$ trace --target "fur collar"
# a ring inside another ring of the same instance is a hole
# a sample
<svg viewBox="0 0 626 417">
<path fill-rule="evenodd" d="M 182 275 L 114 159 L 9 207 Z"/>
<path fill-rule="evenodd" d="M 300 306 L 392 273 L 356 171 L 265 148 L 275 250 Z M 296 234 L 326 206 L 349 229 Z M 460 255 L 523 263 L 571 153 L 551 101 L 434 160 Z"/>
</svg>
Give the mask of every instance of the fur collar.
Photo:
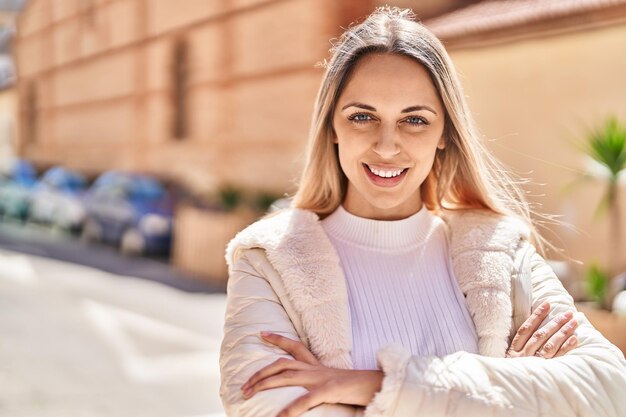
<svg viewBox="0 0 626 417">
<path fill-rule="evenodd" d="M 351 350 L 352 346 L 350 316 L 347 290 L 338 255 L 324 231 L 316 214 L 308 210 L 288 208 L 259 220 L 237 234 L 226 247 L 226 259 L 230 269 L 236 261 L 239 251 L 248 248 L 264 248 L 269 261 L 282 278 L 286 292 L 302 321 L 312 353 L 326 366 L 352 370 Z M 477 330 L 479 353 L 487 356 L 504 357 L 508 342 L 512 313 L 510 293 L 515 254 L 522 240 L 529 238 L 529 229 L 519 220 L 477 210 L 466 210 L 446 213 L 441 216 L 448 226 L 452 264 L 459 286 L 466 298 L 467 306 Z"/>
</svg>

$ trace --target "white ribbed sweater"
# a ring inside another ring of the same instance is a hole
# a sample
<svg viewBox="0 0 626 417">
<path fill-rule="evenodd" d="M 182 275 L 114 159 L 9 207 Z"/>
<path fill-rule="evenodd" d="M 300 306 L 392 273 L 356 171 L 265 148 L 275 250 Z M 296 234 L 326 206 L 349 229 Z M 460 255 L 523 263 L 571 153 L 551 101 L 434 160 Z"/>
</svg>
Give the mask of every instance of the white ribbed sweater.
<svg viewBox="0 0 626 417">
<path fill-rule="evenodd" d="M 429 212 L 424 205 L 420 211 L 405 219 L 390 221 L 373 220 L 353 215 L 340 206 L 321 222 L 324 229 L 337 251 L 343 268 L 348 291 L 353 343 L 352 356 L 354 369 L 379 369 L 376 359 L 376 353 L 379 348 L 390 343 L 399 343 L 418 356 L 444 355 L 462 350 L 474 353 L 478 352 L 476 332 L 461 292 L 453 275 L 448 249 L 443 220 Z"/>
</svg>

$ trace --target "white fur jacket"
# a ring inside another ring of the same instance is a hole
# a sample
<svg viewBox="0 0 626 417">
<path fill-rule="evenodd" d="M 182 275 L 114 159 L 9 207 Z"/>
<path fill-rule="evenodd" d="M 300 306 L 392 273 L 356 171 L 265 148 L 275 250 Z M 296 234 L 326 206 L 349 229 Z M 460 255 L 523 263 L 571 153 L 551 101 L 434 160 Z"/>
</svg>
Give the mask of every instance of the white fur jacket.
<svg viewBox="0 0 626 417">
<path fill-rule="evenodd" d="M 535 357 L 505 358 L 505 352 L 517 328 L 512 317 L 511 282 L 516 273 L 529 287 L 530 300 L 520 313 L 524 317 L 547 299 L 552 309 L 542 326 L 561 312 L 575 309 L 573 301 L 551 269 L 528 241 L 528 230 L 518 220 L 472 211 L 443 215 L 447 225 L 453 269 L 479 336 L 479 355 L 461 351 L 441 357 L 416 357 L 398 344 L 387 345 L 377 351 L 378 365 L 385 373 L 381 389 L 367 407 L 325 403 L 306 412 L 303 416 L 352 417 L 422 417 L 486 417 L 490 416 L 611 417 L 626 416 L 626 362 L 621 351 L 595 330 L 583 314 L 576 311 L 578 347 L 561 357 L 550 359 Z M 239 233 L 228 245 L 226 255 L 229 270 L 224 335 L 220 351 L 221 399 L 228 417 L 274 417 L 291 402 L 308 391 L 302 386 L 288 386 L 259 391 L 247 401 L 243 398 L 240 387 L 253 373 L 281 357 L 293 358 L 277 347 L 264 342 L 257 334 L 263 330 L 272 331 L 303 342 L 323 365 L 352 370 L 350 316 L 347 291 L 338 256 L 314 212 L 297 209 L 284 209 L 273 216 L 259 220 Z"/>
</svg>

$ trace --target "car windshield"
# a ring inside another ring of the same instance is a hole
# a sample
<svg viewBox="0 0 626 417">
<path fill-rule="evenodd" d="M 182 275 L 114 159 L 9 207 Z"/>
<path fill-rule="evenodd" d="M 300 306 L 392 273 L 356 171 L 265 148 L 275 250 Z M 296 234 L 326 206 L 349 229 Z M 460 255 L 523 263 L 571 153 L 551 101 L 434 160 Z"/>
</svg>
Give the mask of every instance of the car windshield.
<svg viewBox="0 0 626 417">
<path fill-rule="evenodd" d="M 16 161 L 11 170 L 11 176 L 14 182 L 20 185 L 25 186 L 30 186 L 35 183 L 36 179 L 36 172 L 33 166 L 29 163 L 25 161 Z"/>
<path fill-rule="evenodd" d="M 79 174 L 61 169 L 53 168 L 44 175 L 42 181 L 43 183 L 52 187 L 62 190 L 73 192 L 81 190 L 85 187 L 86 183 L 85 179 Z"/>
<path fill-rule="evenodd" d="M 96 184 L 95 191 L 96 195 L 105 195 L 111 197 L 125 199 L 129 199 L 137 201 L 156 200 L 163 196 L 164 190 L 162 186 L 158 181 L 148 177 L 119 175 L 99 179 Z"/>
<path fill-rule="evenodd" d="M 160 198 L 163 194 L 164 190 L 160 183 L 150 178 L 140 177 L 134 182 L 131 195 L 132 198 L 143 199 L 147 199 L 152 200 Z"/>
</svg>

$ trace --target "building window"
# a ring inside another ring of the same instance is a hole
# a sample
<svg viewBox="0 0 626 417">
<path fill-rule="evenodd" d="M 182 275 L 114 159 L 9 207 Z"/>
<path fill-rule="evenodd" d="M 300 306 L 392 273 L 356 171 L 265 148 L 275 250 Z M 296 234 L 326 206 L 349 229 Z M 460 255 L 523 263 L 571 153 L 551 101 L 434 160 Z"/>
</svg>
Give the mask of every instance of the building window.
<svg viewBox="0 0 626 417">
<path fill-rule="evenodd" d="M 38 132 L 37 127 L 38 123 L 37 94 L 36 85 L 34 81 L 32 81 L 27 84 L 25 95 L 24 133 L 25 143 L 32 144 L 37 142 L 37 138 Z"/>
<path fill-rule="evenodd" d="M 186 105 L 187 107 L 188 69 L 188 46 L 186 41 L 181 38 L 174 42 L 172 58 L 172 96 L 174 115 L 173 113 L 172 135 L 174 139 L 183 139 L 188 136 L 187 116 Z"/>
</svg>

